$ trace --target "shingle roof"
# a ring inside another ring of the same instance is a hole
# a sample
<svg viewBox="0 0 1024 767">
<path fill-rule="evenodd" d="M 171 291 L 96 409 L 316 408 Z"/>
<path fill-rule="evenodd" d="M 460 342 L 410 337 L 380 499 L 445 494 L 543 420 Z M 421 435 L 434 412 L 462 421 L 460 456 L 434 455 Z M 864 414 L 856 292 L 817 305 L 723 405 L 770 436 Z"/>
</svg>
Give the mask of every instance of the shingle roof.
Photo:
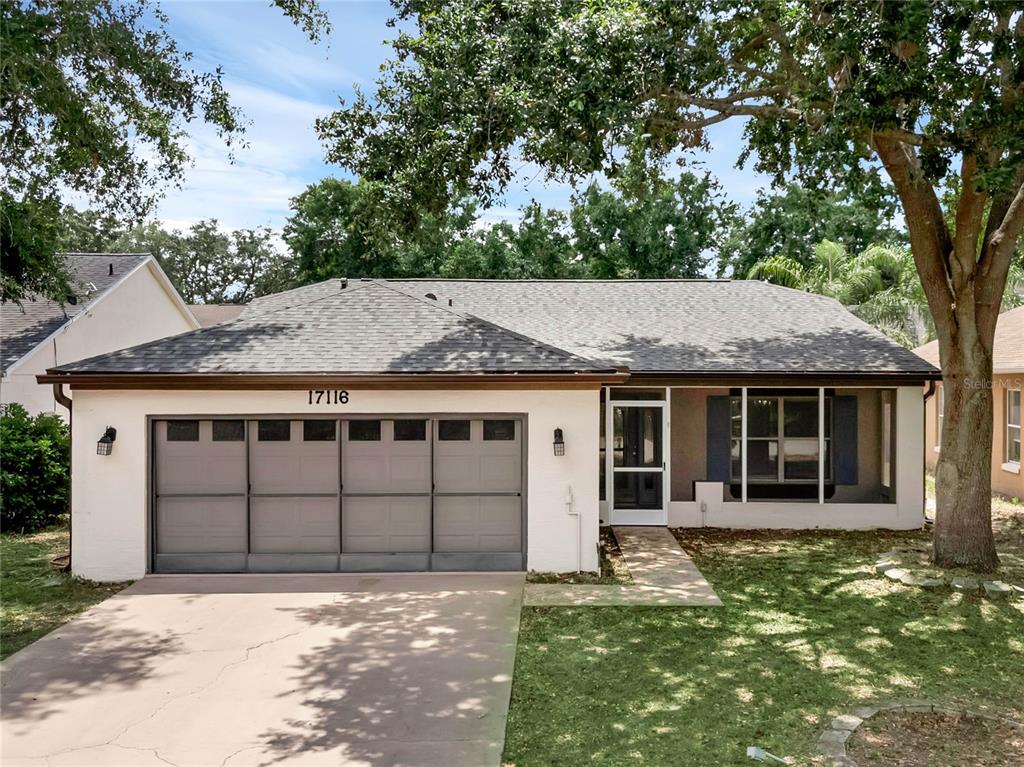
<svg viewBox="0 0 1024 767">
<path fill-rule="evenodd" d="M 342 289 L 340 280 L 314 285 L 308 294 L 293 292 L 261 301 L 257 311 L 247 310 L 239 319 L 55 368 L 60 372 L 101 373 L 205 374 L 286 373 L 296 374 L 347 373 L 572 373 L 604 370 L 588 360 L 451 309 L 439 302 L 408 294 L 382 282 L 357 281 Z"/>
<path fill-rule="evenodd" d="M 624 280 L 530 281 L 436 280 L 389 281 L 412 293 L 435 293 L 439 299 L 453 299 L 454 307 L 530 337 L 605 364 L 629 367 L 633 373 L 890 373 L 935 374 L 933 368 L 850 313 L 834 299 L 755 281 L 705 280 Z"/>
<path fill-rule="evenodd" d="M 146 254 L 67 254 L 67 263 L 74 282 L 76 303 L 65 303 L 63 308 L 59 303 L 41 298 L 29 298 L 20 305 L 13 303 L 0 304 L 0 368 L 6 370 L 74 316 L 84 311 L 110 288 L 150 256 Z"/>
<path fill-rule="evenodd" d="M 998 318 L 995 334 L 993 352 L 993 372 L 997 374 L 1006 373 L 1024 373 L 1024 306 L 1002 312 Z M 938 340 L 934 340 L 914 350 L 917 355 L 936 367 L 940 364 Z"/>
</svg>

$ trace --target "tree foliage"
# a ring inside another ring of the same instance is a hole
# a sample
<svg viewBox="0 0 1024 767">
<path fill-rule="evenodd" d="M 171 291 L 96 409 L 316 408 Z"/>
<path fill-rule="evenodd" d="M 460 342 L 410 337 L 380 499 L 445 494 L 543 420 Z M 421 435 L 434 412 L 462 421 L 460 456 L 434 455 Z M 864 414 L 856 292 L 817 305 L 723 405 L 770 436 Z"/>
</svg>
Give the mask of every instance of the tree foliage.
<svg viewBox="0 0 1024 767">
<path fill-rule="evenodd" d="M 67 205 L 62 214 L 62 230 L 57 238 L 63 251 L 76 252 L 148 253 L 155 257 L 186 303 L 245 303 L 256 297 L 292 287 L 295 281 L 293 261 L 279 246 L 270 228 L 242 229 L 229 232 L 223 231 L 214 218 L 198 222 L 185 231 L 165 229 L 159 222 L 152 221 L 126 230 L 104 215 L 91 210 L 79 211 Z"/>
<path fill-rule="evenodd" d="M 70 434 L 67 426 L 57 415 L 46 413 L 30 416 L 22 405 L 14 403 L 0 406 L 0 526 L 6 532 L 32 532 L 58 523 L 62 514 L 67 514 L 70 488 Z"/>
<path fill-rule="evenodd" d="M 435 207 L 457 194 L 472 193 L 485 202 L 509 182 L 517 162 L 536 162 L 553 177 L 577 178 L 599 170 L 613 177 L 625 166 L 650 167 L 682 149 L 707 148 L 707 128 L 732 117 L 746 119 L 740 157 L 781 184 L 794 178 L 809 188 L 862 186 L 883 172 L 896 190 L 905 216 L 910 246 L 938 336 L 948 399 L 939 465 L 935 560 L 990 570 L 998 565 L 990 521 L 991 363 L 995 326 L 1014 250 L 1024 224 L 1024 18 L 1019 4 L 994 0 L 881 3 L 870 0 L 701 0 L 647 3 L 570 0 L 531 3 L 485 0 L 396 0 L 397 15 L 411 31 L 399 33 L 375 89 L 318 123 L 329 157 L 374 184 L 396 225 L 408 225 L 414 210 Z M 955 175 L 960 179 L 952 228 L 947 222 L 938 191 Z"/>
<path fill-rule="evenodd" d="M 719 275 L 743 276 L 755 263 L 769 258 L 780 257 L 794 260 L 806 267 L 813 264 L 816 244 L 827 239 L 841 244 L 848 252 L 859 253 L 872 244 L 905 242 L 905 234 L 893 225 L 896 203 L 891 188 L 854 190 L 838 194 L 807 188 L 797 183 L 790 183 L 776 195 L 766 189 L 759 191 L 755 202 L 738 220 L 730 235 L 725 257 L 718 264 Z"/>
<path fill-rule="evenodd" d="M 376 191 L 368 184 L 328 178 L 311 186 L 292 201 L 293 212 L 284 229 L 284 239 L 294 254 L 299 281 L 310 282 L 337 276 L 361 277 L 434 276 L 500 279 L 554 278 L 653 278 L 702 276 L 712 257 L 722 249 L 737 209 L 712 177 L 683 173 L 675 180 L 658 178 L 620 182 L 608 190 L 593 183 L 574 198 L 569 212 L 544 208 L 534 201 L 520 209 L 518 222 L 500 221 L 482 224 L 475 201 L 463 197 L 439 213 L 416 211 L 413 229 L 390 229 L 382 224 Z"/>
<path fill-rule="evenodd" d="M 62 191 L 76 191 L 107 213 L 132 224 L 148 214 L 162 189 L 180 180 L 189 160 L 186 125 L 200 120 L 212 125 L 230 146 L 238 141 L 244 126 L 223 85 L 221 71 L 205 72 L 192 68 L 191 57 L 166 30 L 167 16 L 147 0 L 7 0 L 0 5 L 0 164 L 4 169 L 0 192 L 4 277 L 0 285 L 0 301 L 19 300 L 33 292 L 59 299 L 67 294 L 68 276 L 54 238 Z M 327 20 L 314 0 L 275 0 L 285 13 L 315 39 Z"/>
</svg>

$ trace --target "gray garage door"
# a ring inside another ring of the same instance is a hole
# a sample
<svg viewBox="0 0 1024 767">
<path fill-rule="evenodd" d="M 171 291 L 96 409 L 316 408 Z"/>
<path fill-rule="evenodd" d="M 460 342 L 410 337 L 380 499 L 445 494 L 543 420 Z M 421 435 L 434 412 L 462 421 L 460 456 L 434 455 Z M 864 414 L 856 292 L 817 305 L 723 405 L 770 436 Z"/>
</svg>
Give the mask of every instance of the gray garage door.
<svg viewBox="0 0 1024 767">
<path fill-rule="evenodd" d="M 417 570 L 503 570 L 524 568 L 523 423 L 516 417 L 434 418 L 409 416 L 403 418 L 317 419 L 183 420 L 155 422 L 154 570 L 166 572 L 254 571 L 281 572 Z"/>
</svg>

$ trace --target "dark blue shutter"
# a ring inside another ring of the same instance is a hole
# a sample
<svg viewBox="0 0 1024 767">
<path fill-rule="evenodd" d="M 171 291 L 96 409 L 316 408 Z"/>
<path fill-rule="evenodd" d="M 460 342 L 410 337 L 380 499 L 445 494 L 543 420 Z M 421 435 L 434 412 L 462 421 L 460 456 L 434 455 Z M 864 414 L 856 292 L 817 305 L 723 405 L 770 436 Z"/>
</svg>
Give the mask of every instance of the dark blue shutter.
<svg viewBox="0 0 1024 767">
<path fill-rule="evenodd" d="M 707 401 L 707 481 L 730 482 L 730 457 L 731 423 L 730 396 L 708 396 Z"/>
<path fill-rule="evenodd" d="M 836 396 L 834 400 L 833 446 L 835 482 L 841 485 L 855 485 L 858 481 L 858 405 L 856 396 Z"/>
</svg>

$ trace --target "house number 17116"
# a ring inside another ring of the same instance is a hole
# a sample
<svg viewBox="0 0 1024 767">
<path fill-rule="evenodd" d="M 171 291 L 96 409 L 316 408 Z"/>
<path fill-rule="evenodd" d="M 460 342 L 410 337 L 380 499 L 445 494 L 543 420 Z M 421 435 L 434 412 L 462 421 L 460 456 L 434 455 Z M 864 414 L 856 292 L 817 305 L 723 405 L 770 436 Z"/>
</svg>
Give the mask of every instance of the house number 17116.
<svg viewBox="0 0 1024 767">
<path fill-rule="evenodd" d="M 345 390 L 308 390 L 308 404 L 326 405 L 347 404 L 349 401 L 349 392 Z"/>
</svg>

